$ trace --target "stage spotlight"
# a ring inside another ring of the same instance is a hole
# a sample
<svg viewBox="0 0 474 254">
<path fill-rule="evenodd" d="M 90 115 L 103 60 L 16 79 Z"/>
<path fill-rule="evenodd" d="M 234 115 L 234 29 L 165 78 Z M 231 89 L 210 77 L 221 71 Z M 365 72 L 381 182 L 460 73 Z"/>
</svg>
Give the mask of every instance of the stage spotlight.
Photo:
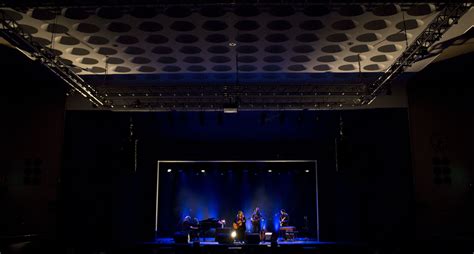
<svg viewBox="0 0 474 254">
<path fill-rule="evenodd" d="M 272 173 L 272 172 L 271 168 L 269 171 L 268 169 L 268 173 Z"/>
<path fill-rule="evenodd" d="M 305 170 L 306 173 L 309 173 L 309 170 Z"/>
<path fill-rule="evenodd" d="M 168 174 L 169 173 L 172 172 L 172 169 L 167 169 Z"/>
<path fill-rule="evenodd" d="M 205 173 L 205 172 L 204 168 L 202 171 L 201 169 L 201 173 Z"/>
<path fill-rule="evenodd" d="M 231 236 L 234 240 L 235 239 L 237 235 L 236 231 L 232 231 Z"/>
</svg>

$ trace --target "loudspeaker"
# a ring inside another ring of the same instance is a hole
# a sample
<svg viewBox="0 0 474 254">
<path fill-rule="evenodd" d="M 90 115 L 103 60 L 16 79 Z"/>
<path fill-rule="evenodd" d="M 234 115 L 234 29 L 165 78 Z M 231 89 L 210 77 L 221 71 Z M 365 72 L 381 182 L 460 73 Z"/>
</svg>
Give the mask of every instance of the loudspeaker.
<svg viewBox="0 0 474 254">
<path fill-rule="evenodd" d="M 229 244 L 233 242 L 233 240 L 231 237 L 232 228 L 217 228 L 216 231 L 216 235 L 215 239 L 218 243 L 223 244 Z"/>
<path fill-rule="evenodd" d="M 246 234 L 246 243 L 249 244 L 259 244 L 260 242 L 260 235 L 257 233 L 250 233 Z"/>
<path fill-rule="evenodd" d="M 175 244 L 186 244 L 190 243 L 190 235 L 188 233 L 182 232 L 176 232 L 174 235 L 174 240 Z"/>
</svg>

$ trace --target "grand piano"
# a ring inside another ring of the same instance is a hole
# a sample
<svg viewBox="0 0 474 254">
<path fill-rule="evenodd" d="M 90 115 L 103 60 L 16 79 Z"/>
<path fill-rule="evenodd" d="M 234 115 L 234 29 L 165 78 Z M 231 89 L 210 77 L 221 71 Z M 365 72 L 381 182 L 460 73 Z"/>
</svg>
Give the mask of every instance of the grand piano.
<svg viewBox="0 0 474 254">
<path fill-rule="evenodd" d="M 211 236 L 210 231 L 212 231 L 212 229 L 223 228 L 225 225 L 225 220 L 221 220 L 214 218 L 210 218 L 203 220 L 199 221 L 199 223 L 197 226 L 198 229 L 197 230 L 198 235 L 203 237 L 207 236 Z"/>
</svg>

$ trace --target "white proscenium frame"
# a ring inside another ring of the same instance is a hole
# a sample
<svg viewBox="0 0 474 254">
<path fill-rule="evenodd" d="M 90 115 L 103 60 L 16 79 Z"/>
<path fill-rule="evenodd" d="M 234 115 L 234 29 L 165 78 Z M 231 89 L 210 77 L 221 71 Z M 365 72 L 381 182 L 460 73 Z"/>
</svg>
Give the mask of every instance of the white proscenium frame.
<svg viewBox="0 0 474 254">
<path fill-rule="evenodd" d="M 157 175 L 156 196 L 155 219 L 155 232 L 157 232 L 158 226 L 158 221 L 159 199 L 159 193 L 160 163 L 221 163 L 314 163 L 315 175 L 316 207 L 317 239 L 315 240 L 320 241 L 320 234 L 319 211 L 319 201 L 318 178 L 318 171 L 317 160 L 157 160 Z"/>
</svg>

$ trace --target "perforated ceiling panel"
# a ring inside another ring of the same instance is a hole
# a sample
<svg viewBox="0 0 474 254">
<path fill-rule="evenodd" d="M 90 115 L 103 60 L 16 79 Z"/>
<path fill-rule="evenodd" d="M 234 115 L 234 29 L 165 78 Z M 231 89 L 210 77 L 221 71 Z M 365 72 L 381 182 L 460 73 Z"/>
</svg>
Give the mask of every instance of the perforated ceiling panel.
<svg viewBox="0 0 474 254">
<path fill-rule="evenodd" d="M 268 73 L 283 72 L 288 73 L 359 72 L 359 59 L 361 72 L 380 72 L 389 66 L 436 15 L 435 5 L 430 4 L 402 7 L 398 5 L 387 5 L 367 7 L 360 5 L 348 5 L 330 9 L 321 5 L 295 7 L 285 6 L 256 7 L 252 6 L 213 6 L 198 8 L 175 6 L 159 8 L 141 8 L 129 9 L 109 8 L 87 9 L 65 8 L 57 15 L 49 9 L 30 9 L 23 13 L 7 8 L 7 14 L 14 18 L 24 30 L 33 35 L 37 41 L 51 48 L 80 74 L 105 74 L 127 74 L 196 73 L 235 73 L 237 67 L 239 72 L 256 73 Z"/>
</svg>

